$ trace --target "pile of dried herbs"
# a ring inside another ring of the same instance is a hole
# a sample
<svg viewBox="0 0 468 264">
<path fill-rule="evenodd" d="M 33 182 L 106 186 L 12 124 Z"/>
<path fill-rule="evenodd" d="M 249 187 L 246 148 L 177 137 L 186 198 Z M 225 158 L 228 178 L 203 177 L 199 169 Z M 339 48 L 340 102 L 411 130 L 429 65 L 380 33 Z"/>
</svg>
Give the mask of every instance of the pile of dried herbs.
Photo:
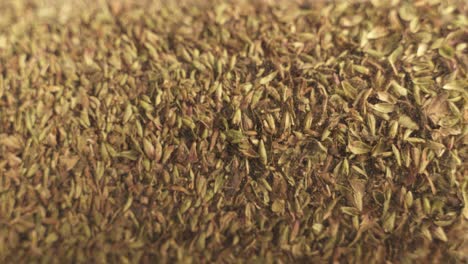
<svg viewBox="0 0 468 264">
<path fill-rule="evenodd" d="M 159 1 L 6 1 L 0 1 L 0 262 L 85 263 L 235 263 L 282 263 L 305 262 L 382 263 L 465 262 L 468 256 L 468 123 L 468 55 L 468 21 L 465 1 L 428 0 L 283 2 L 279 1 Z"/>
</svg>

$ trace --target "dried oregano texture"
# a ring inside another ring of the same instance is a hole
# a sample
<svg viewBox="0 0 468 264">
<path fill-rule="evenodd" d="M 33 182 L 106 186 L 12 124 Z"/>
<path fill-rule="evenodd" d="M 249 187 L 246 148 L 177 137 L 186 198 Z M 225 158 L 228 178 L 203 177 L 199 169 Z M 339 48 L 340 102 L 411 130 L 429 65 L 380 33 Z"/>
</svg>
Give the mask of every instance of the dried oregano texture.
<svg viewBox="0 0 468 264">
<path fill-rule="evenodd" d="M 83 263 L 289 263 L 300 262 L 387 263 L 465 262 L 468 250 L 467 110 L 468 26 L 465 1 L 426 0 L 410 1 L 205 1 L 0 1 L 0 262 Z"/>
</svg>

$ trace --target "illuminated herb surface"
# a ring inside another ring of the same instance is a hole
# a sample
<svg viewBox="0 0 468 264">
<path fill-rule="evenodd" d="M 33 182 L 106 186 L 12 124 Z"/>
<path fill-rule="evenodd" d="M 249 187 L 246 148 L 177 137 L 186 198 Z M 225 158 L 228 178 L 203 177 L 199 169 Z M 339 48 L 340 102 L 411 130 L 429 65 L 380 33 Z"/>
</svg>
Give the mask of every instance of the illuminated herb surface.
<svg viewBox="0 0 468 264">
<path fill-rule="evenodd" d="M 12 1 L 0 1 L 0 263 L 242 263 L 408 263 L 463 263 L 468 257 L 467 101 L 468 37 L 467 7 L 464 1 L 421 0 L 415 1 L 311 1 L 307 3 L 272 1 L 187 1 L 177 4 L 161 1 Z"/>
</svg>

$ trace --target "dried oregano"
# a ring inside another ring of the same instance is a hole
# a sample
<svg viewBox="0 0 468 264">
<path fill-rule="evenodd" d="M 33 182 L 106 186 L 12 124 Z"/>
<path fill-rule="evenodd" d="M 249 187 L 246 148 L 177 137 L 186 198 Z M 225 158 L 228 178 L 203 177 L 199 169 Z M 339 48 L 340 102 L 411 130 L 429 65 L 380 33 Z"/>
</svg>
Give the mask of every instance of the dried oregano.
<svg viewBox="0 0 468 264">
<path fill-rule="evenodd" d="M 58 1 L 21 0 L 0 2 L 0 263 L 252 263 L 466 263 L 468 250 L 467 107 L 468 70 L 466 2 L 453 0 L 331 1 Z"/>
</svg>

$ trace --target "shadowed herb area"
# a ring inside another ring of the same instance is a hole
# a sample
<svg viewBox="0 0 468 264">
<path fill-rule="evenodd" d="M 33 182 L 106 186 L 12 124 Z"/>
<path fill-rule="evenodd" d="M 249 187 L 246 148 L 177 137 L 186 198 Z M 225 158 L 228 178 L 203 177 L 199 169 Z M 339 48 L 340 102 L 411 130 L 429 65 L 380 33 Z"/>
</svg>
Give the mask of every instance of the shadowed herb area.
<svg viewBox="0 0 468 264">
<path fill-rule="evenodd" d="M 462 1 L 427 0 L 351 1 L 186 1 L 178 4 L 167 1 L 0 1 L 0 263 L 433 263 L 463 263 L 468 257 L 467 101 L 468 35 L 467 5 Z"/>
</svg>

